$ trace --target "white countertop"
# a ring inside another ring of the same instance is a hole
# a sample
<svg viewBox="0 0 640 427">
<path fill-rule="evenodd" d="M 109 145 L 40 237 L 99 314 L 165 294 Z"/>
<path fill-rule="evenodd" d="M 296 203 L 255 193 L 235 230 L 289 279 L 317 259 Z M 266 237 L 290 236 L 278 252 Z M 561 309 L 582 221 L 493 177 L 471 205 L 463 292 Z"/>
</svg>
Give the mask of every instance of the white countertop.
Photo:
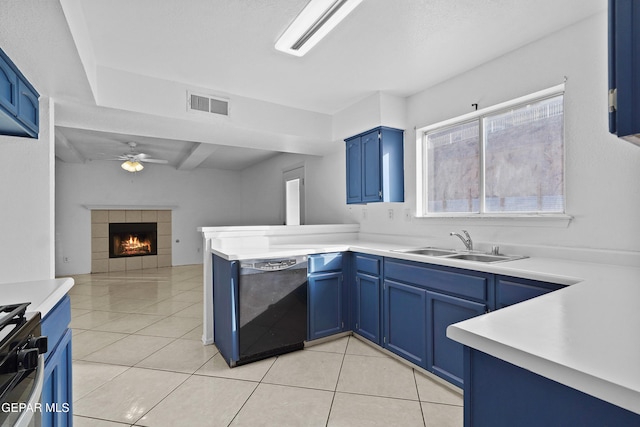
<svg viewBox="0 0 640 427">
<path fill-rule="evenodd" d="M 39 311 L 42 318 L 63 298 L 74 285 L 74 280 L 70 278 L 62 278 L 58 279 L 54 279 L 24 282 L 0 284 L 0 305 L 4 305 L 28 302 L 32 303 L 27 308 L 28 312 Z"/>
<path fill-rule="evenodd" d="M 471 347 L 616 405 L 640 414 L 640 340 L 637 335 L 640 330 L 640 268 L 548 258 L 530 258 L 500 263 L 491 264 L 410 254 L 392 251 L 408 246 L 404 245 L 354 240 L 334 243 L 279 245 L 253 249 L 212 249 L 212 253 L 229 260 L 276 257 L 342 251 L 351 251 L 430 263 L 575 286 L 569 286 L 558 291 L 450 326 L 447 332 L 449 337 Z"/>
<path fill-rule="evenodd" d="M 360 252 L 369 254 L 454 267 L 544 281 L 567 285 L 575 284 L 582 281 L 586 269 L 593 275 L 597 274 L 604 266 L 578 262 L 557 260 L 546 258 L 528 258 L 506 262 L 486 263 L 438 257 L 432 257 L 396 251 L 412 247 L 405 244 L 386 243 L 358 240 L 350 241 L 301 244 L 282 244 L 263 247 L 211 248 L 212 253 L 230 261 L 239 260 L 282 257 L 346 251 Z"/>
</svg>

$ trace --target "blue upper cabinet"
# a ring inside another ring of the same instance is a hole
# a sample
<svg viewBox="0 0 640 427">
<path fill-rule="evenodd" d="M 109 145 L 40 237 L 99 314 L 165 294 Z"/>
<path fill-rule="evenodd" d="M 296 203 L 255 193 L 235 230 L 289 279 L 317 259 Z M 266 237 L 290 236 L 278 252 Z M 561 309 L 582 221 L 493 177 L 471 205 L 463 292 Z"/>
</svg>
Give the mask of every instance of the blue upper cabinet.
<svg viewBox="0 0 640 427">
<path fill-rule="evenodd" d="M 640 145 L 640 86 L 638 82 L 640 74 L 640 3 L 636 0 L 609 0 L 609 131 L 635 144 Z"/>
<path fill-rule="evenodd" d="M 379 202 L 404 202 L 404 173 L 403 130 L 384 127 L 378 127 L 345 140 L 346 144 L 346 191 L 348 204 Z"/>
<path fill-rule="evenodd" d="M 7 135 L 37 138 L 39 129 L 39 105 L 38 101 L 39 95 L 4 52 L 0 48 L 0 135 Z"/>
</svg>

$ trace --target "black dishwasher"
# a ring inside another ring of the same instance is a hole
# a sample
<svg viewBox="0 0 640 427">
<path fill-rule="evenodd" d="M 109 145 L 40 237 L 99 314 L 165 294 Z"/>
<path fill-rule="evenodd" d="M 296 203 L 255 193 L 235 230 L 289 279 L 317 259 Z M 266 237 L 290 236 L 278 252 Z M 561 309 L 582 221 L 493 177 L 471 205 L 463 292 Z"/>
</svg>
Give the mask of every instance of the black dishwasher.
<svg viewBox="0 0 640 427">
<path fill-rule="evenodd" d="M 307 329 L 307 256 L 296 256 L 287 258 L 243 260 L 240 264 L 240 270 L 238 295 L 239 313 L 239 358 L 237 366 L 303 348 Z"/>
</svg>

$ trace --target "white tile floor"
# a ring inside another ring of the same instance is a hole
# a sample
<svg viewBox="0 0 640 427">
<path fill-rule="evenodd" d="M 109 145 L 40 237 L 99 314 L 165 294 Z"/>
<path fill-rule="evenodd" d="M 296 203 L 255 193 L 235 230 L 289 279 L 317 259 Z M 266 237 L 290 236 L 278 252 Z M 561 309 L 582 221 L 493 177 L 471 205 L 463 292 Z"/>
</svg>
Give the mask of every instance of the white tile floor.
<svg viewBox="0 0 640 427">
<path fill-rule="evenodd" d="M 313 426 L 420 426 L 437 427 L 462 426 L 463 409 L 461 396 L 354 337 L 344 337 L 300 351 L 229 369 L 214 346 L 202 346 L 202 266 L 196 265 L 122 273 L 82 275 L 74 277 L 77 283 L 70 293 L 72 302 L 74 422 L 76 426 Z"/>
</svg>

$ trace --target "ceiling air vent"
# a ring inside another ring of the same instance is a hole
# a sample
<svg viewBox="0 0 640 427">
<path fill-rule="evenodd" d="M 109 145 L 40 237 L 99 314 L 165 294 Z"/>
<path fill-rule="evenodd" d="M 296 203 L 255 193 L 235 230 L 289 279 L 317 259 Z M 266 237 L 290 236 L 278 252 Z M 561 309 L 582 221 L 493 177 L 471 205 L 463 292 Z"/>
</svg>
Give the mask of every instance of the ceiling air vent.
<svg viewBox="0 0 640 427">
<path fill-rule="evenodd" d="M 188 111 L 200 112 L 228 116 L 229 112 L 229 100 L 227 99 L 214 97 L 187 92 L 188 98 L 187 107 Z"/>
</svg>

